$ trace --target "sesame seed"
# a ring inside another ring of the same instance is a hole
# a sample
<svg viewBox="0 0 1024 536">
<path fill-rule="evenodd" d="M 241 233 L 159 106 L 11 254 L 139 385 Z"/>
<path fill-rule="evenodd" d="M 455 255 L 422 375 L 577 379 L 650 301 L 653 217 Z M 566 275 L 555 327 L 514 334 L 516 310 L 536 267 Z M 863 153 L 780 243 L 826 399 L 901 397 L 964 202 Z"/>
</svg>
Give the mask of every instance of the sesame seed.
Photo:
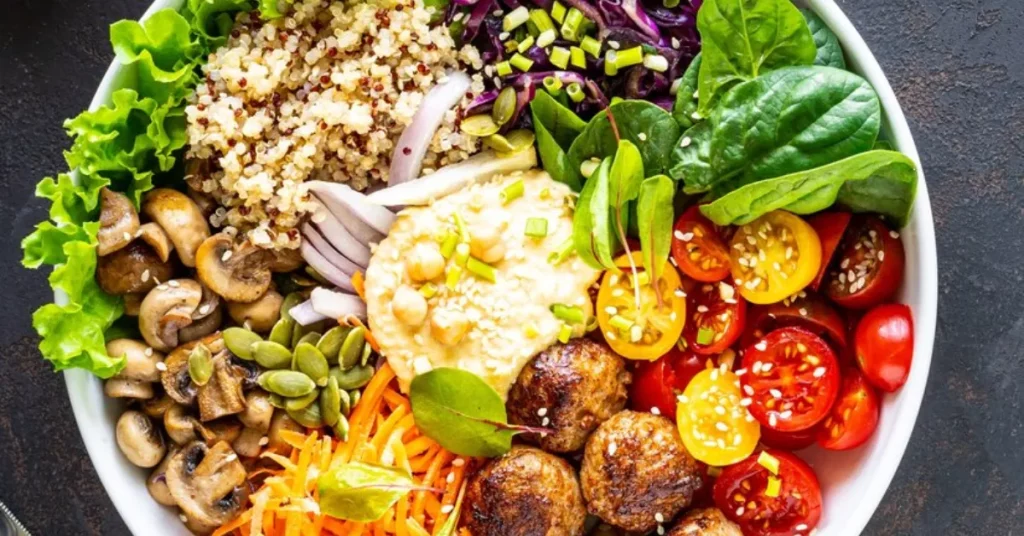
<svg viewBox="0 0 1024 536">
<path fill-rule="evenodd" d="M 889 234 L 893 239 L 899 239 L 900 236 L 898 232 L 894 231 L 890 231 Z"/>
<path fill-rule="evenodd" d="M 660 409 L 656 406 L 651 408 L 651 413 L 654 415 L 661 415 L 661 413 Z"/>
<path fill-rule="evenodd" d="M 641 141 L 646 141 L 647 139 L 647 135 L 644 133 L 642 132 L 637 134 L 637 138 Z"/>
<path fill-rule="evenodd" d="M 179 518 L 182 523 L 188 523 L 188 517 L 183 514 L 179 514 Z"/>
<path fill-rule="evenodd" d="M 746 397 L 740 400 L 740 406 L 743 407 L 747 407 L 751 405 L 752 403 L 752 399 L 747 397 Z"/>
<path fill-rule="evenodd" d="M 258 442 L 259 446 L 264 446 L 268 444 L 270 439 L 266 436 L 262 436 Z"/>
<path fill-rule="evenodd" d="M 123 237 L 126 241 L 130 241 L 132 240 L 132 236 L 130 233 L 126 232 L 123 233 Z"/>
<path fill-rule="evenodd" d="M 774 398 L 779 399 L 783 396 L 780 390 L 776 389 L 772 388 L 774 389 L 769 389 L 769 394 Z"/>
<path fill-rule="evenodd" d="M 447 477 L 446 478 L 446 482 L 450 484 L 454 482 L 455 478 L 454 470 L 453 472 L 449 472 Z"/>
<path fill-rule="evenodd" d="M 805 524 L 800 524 L 793 528 L 798 531 L 803 531 L 807 530 L 808 526 Z"/>
<path fill-rule="evenodd" d="M 166 284 L 173 288 L 177 288 L 180 287 L 180 282 L 176 280 L 171 280 Z"/>
<path fill-rule="evenodd" d="M 150 279 L 151 275 L 150 269 L 146 269 L 141 275 L 141 281 L 145 283 L 146 282 Z"/>
<path fill-rule="evenodd" d="M 786 410 L 779 414 L 779 417 L 784 419 L 788 419 L 793 416 L 792 415 L 792 411 L 790 410 Z"/>
<path fill-rule="evenodd" d="M 680 147 L 685 148 L 692 144 L 692 139 L 688 136 L 684 136 L 681 141 L 680 143 Z"/>
<path fill-rule="evenodd" d="M 764 363 L 762 367 L 762 372 L 767 373 L 774 367 L 771 363 Z"/>
<path fill-rule="evenodd" d="M 697 311 L 701 313 L 706 313 L 709 311 L 708 307 L 707 307 L 703 305 L 699 305 L 697 308 Z"/>
<path fill-rule="evenodd" d="M 755 344 L 755 348 L 760 351 L 765 351 L 767 348 L 767 342 L 764 340 L 762 340 Z M 755 365 L 755 372 L 757 372 L 757 368 L 760 368 Z"/>
<path fill-rule="evenodd" d="M 609 443 L 608 448 L 608 455 L 613 457 L 617 450 L 617 445 L 614 441 Z"/>
<path fill-rule="evenodd" d="M 743 388 L 744 393 L 748 395 L 749 396 L 753 396 L 754 392 L 753 388 L 749 385 L 744 385 Z"/>
<path fill-rule="evenodd" d="M 822 377 L 826 373 L 826 369 L 823 367 L 818 367 L 814 370 L 813 375 L 814 377 L 818 378 Z"/>
<path fill-rule="evenodd" d="M 777 417 L 775 413 L 771 413 L 769 416 L 769 426 L 773 427 L 777 426 Z"/>
<path fill-rule="evenodd" d="M 742 516 L 745 512 L 745 508 L 742 506 L 740 506 L 740 507 L 736 509 L 736 516 L 738 517 Z"/>
<path fill-rule="evenodd" d="M 232 250 L 228 250 L 223 253 L 221 258 L 222 262 L 226 262 L 230 259 L 233 254 Z"/>
<path fill-rule="evenodd" d="M 542 426 L 547 426 L 550 424 L 550 420 L 548 417 L 544 417 L 542 421 Z"/>
<path fill-rule="evenodd" d="M 541 417 L 542 417 L 546 416 L 548 412 L 548 408 L 544 407 L 543 407 L 539 409 L 538 408 L 537 415 Z"/>
<path fill-rule="evenodd" d="M 608 46 L 613 49 L 616 50 L 620 49 L 620 45 L 621 46 L 619 42 L 614 40 L 610 40 L 609 42 L 608 40 Z"/>
<path fill-rule="evenodd" d="M 454 509 L 454 505 L 451 504 L 447 504 L 442 506 L 440 510 L 442 514 L 447 514 L 451 513 Z"/>
<path fill-rule="evenodd" d="M 715 412 L 720 415 L 725 415 L 726 411 L 724 407 L 718 404 L 715 408 Z"/>
<path fill-rule="evenodd" d="M 658 523 L 662 523 L 666 520 L 665 519 L 662 513 L 659 512 L 655 514 L 655 519 Z"/>
<path fill-rule="evenodd" d="M 167 370 L 167 365 L 163 362 L 157 362 L 155 366 L 156 369 L 162 372 Z"/>
<path fill-rule="evenodd" d="M 148 357 L 153 355 L 154 351 L 152 347 L 147 347 L 144 351 L 144 355 Z"/>
<path fill-rule="evenodd" d="M 680 231 L 679 230 L 675 230 L 673 234 L 673 236 L 677 239 L 682 241 L 683 239 L 684 234 Z"/>
<path fill-rule="evenodd" d="M 799 314 L 802 316 L 807 316 L 808 313 L 806 308 L 800 308 L 799 310 Z"/>
</svg>

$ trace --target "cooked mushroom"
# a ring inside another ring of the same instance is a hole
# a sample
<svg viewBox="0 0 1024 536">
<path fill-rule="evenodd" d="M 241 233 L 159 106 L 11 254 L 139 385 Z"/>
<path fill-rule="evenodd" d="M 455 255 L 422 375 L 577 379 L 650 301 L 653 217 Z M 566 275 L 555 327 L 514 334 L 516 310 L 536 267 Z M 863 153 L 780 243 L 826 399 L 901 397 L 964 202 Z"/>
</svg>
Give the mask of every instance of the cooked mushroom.
<svg viewBox="0 0 1024 536">
<path fill-rule="evenodd" d="M 203 191 L 204 182 L 210 178 L 211 162 L 207 159 L 199 159 L 186 157 L 185 164 L 185 178 L 187 194 L 196 204 L 200 209 L 205 217 L 209 218 L 216 210 L 219 205 L 213 196 Z"/>
<path fill-rule="evenodd" d="M 257 300 L 267 291 L 271 282 L 271 275 L 267 251 L 259 248 L 246 241 L 236 245 L 228 234 L 221 233 L 208 238 L 199 248 L 195 259 L 198 276 L 202 282 L 228 301 L 247 303 Z"/>
<path fill-rule="evenodd" d="M 139 318 L 139 329 L 143 337 L 150 345 L 159 350 L 168 351 L 179 345 L 179 330 L 192 323 L 202 297 L 202 288 L 196 281 L 189 279 L 175 279 L 160 285 L 149 292 L 141 304 Z"/>
<path fill-rule="evenodd" d="M 155 396 L 144 401 L 140 405 L 140 410 L 148 416 L 155 419 L 163 419 L 168 410 L 176 405 L 176 402 L 165 393 L 161 393 L 159 396 Z"/>
<path fill-rule="evenodd" d="M 116 440 L 121 450 L 131 463 L 144 468 L 156 466 L 166 454 L 166 448 L 163 438 L 148 416 L 135 410 L 128 410 L 119 419 L 116 426 Z"/>
<path fill-rule="evenodd" d="M 175 405 L 168 409 L 163 417 L 164 427 L 168 435 L 172 441 L 180 445 L 188 443 L 194 440 L 198 437 L 196 428 L 197 422 L 189 413 L 188 408 L 180 405 Z"/>
<path fill-rule="evenodd" d="M 239 415 L 239 419 L 247 428 L 256 430 L 262 435 L 269 430 L 274 412 L 274 408 L 271 403 L 269 394 L 261 390 L 254 390 L 246 395 L 245 402 L 245 410 Z"/>
<path fill-rule="evenodd" d="M 147 488 L 150 494 L 159 504 L 167 506 L 175 506 L 176 504 L 170 492 L 166 482 L 166 471 L 172 458 L 178 450 L 177 448 L 172 446 L 163 460 L 153 471 L 147 479 Z"/>
<path fill-rule="evenodd" d="M 258 299 L 250 303 L 228 303 L 227 308 L 230 316 L 237 324 L 246 325 L 252 330 L 259 333 L 269 332 L 280 318 L 280 312 L 283 301 L 281 294 L 271 289 Z"/>
<path fill-rule="evenodd" d="M 137 235 L 139 239 L 151 246 L 162 262 L 166 262 L 170 259 L 170 255 L 174 248 L 174 246 L 167 234 L 159 224 L 153 222 L 149 222 L 142 225 L 138 230 Z"/>
<path fill-rule="evenodd" d="M 303 258 L 299 249 L 281 249 L 273 251 L 270 255 L 270 259 L 267 267 L 274 273 L 282 273 L 294 271 L 302 267 L 305 263 Z"/>
<path fill-rule="evenodd" d="M 261 443 L 264 437 L 264 432 L 251 428 L 245 428 L 238 437 L 232 443 L 232 447 L 235 452 L 241 456 L 248 457 L 254 457 L 259 455 L 262 446 Z"/>
<path fill-rule="evenodd" d="M 124 309 L 124 314 L 128 316 L 137 317 L 139 314 L 142 302 L 146 294 L 139 292 L 141 293 L 131 293 L 123 295 Z"/>
<path fill-rule="evenodd" d="M 278 452 L 285 452 L 289 447 L 288 443 L 284 440 L 281 434 L 282 431 L 291 431 L 299 433 L 305 433 L 305 428 L 293 420 L 283 411 L 276 411 L 272 418 L 270 427 L 268 432 L 269 448 Z"/>
<path fill-rule="evenodd" d="M 179 341 L 183 343 L 193 341 L 207 336 L 218 330 L 222 326 L 223 317 L 222 308 L 218 306 L 213 311 L 213 313 L 195 321 L 191 324 L 182 328 L 179 332 Z"/>
<path fill-rule="evenodd" d="M 246 482 L 246 470 L 228 444 L 220 441 L 211 447 L 197 441 L 186 446 L 171 459 L 166 472 L 166 479 L 169 491 L 182 512 L 187 527 L 196 534 L 207 534 L 236 516 L 248 498 L 249 488 Z"/>
<path fill-rule="evenodd" d="M 104 381 L 104 392 L 106 396 L 113 398 L 123 398 L 143 400 L 151 399 L 154 395 L 153 384 L 149 382 L 114 377 Z"/>
<path fill-rule="evenodd" d="M 243 379 L 231 365 L 229 352 L 224 351 L 213 357 L 213 374 L 206 384 L 198 388 L 198 400 L 200 420 L 205 423 L 229 415 L 241 413 L 246 407 L 242 387 Z"/>
<path fill-rule="evenodd" d="M 174 265 L 170 262 L 163 262 L 148 244 L 141 241 L 134 241 L 126 246 L 106 256 L 97 258 L 96 279 L 101 288 L 109 294 L 119 295 L 148 292 L 162 281 L 172 278 L 174 273 Z"/>
<path fill-rule="evenodd" d="M 192 267 L 196 266 L 196 253 L 201 243 L 210 236 L 209 226 L 200 208 L 186 195 L 175 190 L 160 188 L 147 192 L 141 211 L 166 232 L 178 253 L 178 257 L 185 266 Z"/>
<path fill-rule="evenodd" d="M 160 380 L 160 372 L 157 368 L 157 364 L 163 361 L 163 354 L 155 351 L 143 342 L 130 339 L 116 339 L 107 343 L 106 350 L 111 357 L 125 357 L 125 367 L 115 376 L 107 380 L 104 385 L 104 391 L 107 396 L 115 398 L 151 399 L 154 395 L 152 383 Z"/>
<path fill-rule="evenodd" d="M 164 361 L 166 367 L 161 374 L 161 382 L 166 394 L 179 404 L 189 406 L 194 403 L 197 391 L 197 387 L 192 380 L 188 370 L 188 362 L 191 351 L 197 344 L 203 344 L 210 350 L 211 354 L 219 354 L 225 350 L 223 339 L 220 334 L 216 333 L 199 340 L 183 344 L 170 353 Z"/>
<path fill-rule="evenodd" d="M 134 240 L 136 232 L 139 228 L 139 217 L 131 201 L 125 195 L 102 187 L 101 193 L 99 223 L 100 227 L 97 233 L 97 255 L 105 256 L 123 248 Z"/>
<path fill-rule="evenodd" d="M 241 434 L 244 428 L 242 424 L 235 418 L 225 418 L 213 422 L 205 423 L 197 423 L 196 428 L 199 435 L 208 445 L 212 445 L 220 441 L 224 441 L 230 443 L 236 440 Z"/>
</svg>

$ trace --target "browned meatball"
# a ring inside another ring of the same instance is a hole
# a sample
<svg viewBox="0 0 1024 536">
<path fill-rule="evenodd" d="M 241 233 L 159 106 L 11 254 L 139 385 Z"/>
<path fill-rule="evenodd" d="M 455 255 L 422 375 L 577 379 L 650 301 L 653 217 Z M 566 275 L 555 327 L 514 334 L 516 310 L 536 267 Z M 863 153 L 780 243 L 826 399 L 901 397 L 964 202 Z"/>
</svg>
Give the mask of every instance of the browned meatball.
<svg viewBox="0 0 1024 536">
<path fill-rule="evenodd" d="M 668 536 L 744 536 L 739 526 L 731 521 L 717 508 L 690 510 L 668 534 Z"/>
<path fill-rule="evenodd" d="M 581 483 L 589 512 L 610 524 L 635 532 L 646 532 L 671 519 L 691 502 L 693 494 L 701 485 L 699 465 L 686 450 L 673 423 L 665 417 L 631 411 L 622 411 L 599 427 L 587 442 L 581 470 Z"/>
<path fill-rule="evenodd" d="M 510 392 L 506 406 L 510 422 L 514 424 L 554 429 L 553 433 L 541 436 L 526 433 L 522 437 L 550 452 L 563 453 L 578 451 L 584 446 L 588 437 L 595 428 L 625 407 L 628 395 L 627 387 L 632 379 L 623 359 L 611 351 L 606 344 L 579 337 L 566 344 L 556 344 L 541 353 L 524 367 Z"/>
<path fill-rule="evenodd" d="M 565 460 L 531 447 L 517 446 L 502 457 L 492 461 L 472 477 L 467 488 L 465 524 L 473 536 L 581 536 L 584 531 L 586 510 L 574 470 Z"/>
</svg>

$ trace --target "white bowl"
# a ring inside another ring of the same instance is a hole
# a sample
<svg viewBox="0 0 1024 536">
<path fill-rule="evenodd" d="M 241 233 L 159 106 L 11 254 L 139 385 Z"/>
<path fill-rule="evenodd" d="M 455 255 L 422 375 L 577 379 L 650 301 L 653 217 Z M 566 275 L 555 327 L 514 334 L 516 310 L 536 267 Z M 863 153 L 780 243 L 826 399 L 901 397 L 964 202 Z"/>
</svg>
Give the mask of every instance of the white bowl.
<svg viewBox="0 0 1024 536">
<path fill-rule="evenodd" d="M 891 481 L 907 446 L 923 397 L 932 355 L 937 307 L 937 263 L 932 212 L 923 174 L 920 170 L 917 197 L 910 224 L 901 232 L 906 252 L 906 281 L 898 299 L 912 308 L 915 322 L 915 352 L 912 370 L 907 383 L 898 393 L 885 397 L 878 429 L 868 444 L 852 451 L 839 453 L 811 449 L 800 454 L 817 470 L 825 495 L 823 515 L 817 534 L 821 536 L 850 536 L 859 534 L 870 519 Z M 122 456 L 115 442 L 114 426 L 122 406 L 119 402 L 105 397 L 99 380 L 83 370 L 68 370 L 65 378 L 73 411 L 86 447 L 102 483 L 129 529 L 137 536 L 188 536 L 176 513 L 151 500 L 145 485 L 147 472 L 132 465 Z M 889 83 L 875 58 L 857 31 L 833 0 L 803 0 L 803 4 L 812 8 L 838 36 L 846 53 L 849 69 L 862 75 L 873 85 L 881 100 L 884 116 L 883 135 L 920 166 L 920 159 L 903 113 Z M 115 61 L 108 70 L 90 106 L 93 110 L 108 101 L 111 93 L 120 86 L 121 66 Z M 156 0 L 143 17 L 163 8 L 180 6 L 184 0 Z"/>
</svg>

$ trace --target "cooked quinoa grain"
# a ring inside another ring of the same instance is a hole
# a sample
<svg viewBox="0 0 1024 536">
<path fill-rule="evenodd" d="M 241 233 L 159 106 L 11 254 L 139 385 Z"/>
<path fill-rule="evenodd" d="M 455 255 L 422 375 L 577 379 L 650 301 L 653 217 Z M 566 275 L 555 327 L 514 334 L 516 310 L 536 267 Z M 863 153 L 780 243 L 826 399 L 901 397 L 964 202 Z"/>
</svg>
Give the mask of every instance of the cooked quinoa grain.
<svg viewBox="0 0 1024 536">
<path fill-rule="evenodd" d="M 189 155 L 204 172 L 189 178 L 191 186 L 211 195 L 223 207 L 210 217 L 215 226 L 231 225 L 245 231 L 252 242 L 263 247 L 287 248 L 299 246 L 298 232 L 290 232 L 313 207 L 303 181 L 328 180 L 347 183 L 358 190 L 387 180 L 392 151 L 401 132 L 409 125 L 427 92 L 455 68 L 477 73 L 484 65 L 475 47 L 457 48 L 445 27 L 428 25 L 431 15 L 420 0 L 327 2 L 298 0 L 285 17 L 267 23 L 250 14 L 241 14 L 227 44 L 212 54 L 204 69 L 205 81 L 199 84 L 187 107 Z M 477 140 L 456 128 L 464 106 L 485 89 L 481 75 L 474 74 L 472 86 L 458 109 L 450 111 L 433 139 L 423 164 L 425 171 L 465 159 L 477 150 Z"/>
</svg>

